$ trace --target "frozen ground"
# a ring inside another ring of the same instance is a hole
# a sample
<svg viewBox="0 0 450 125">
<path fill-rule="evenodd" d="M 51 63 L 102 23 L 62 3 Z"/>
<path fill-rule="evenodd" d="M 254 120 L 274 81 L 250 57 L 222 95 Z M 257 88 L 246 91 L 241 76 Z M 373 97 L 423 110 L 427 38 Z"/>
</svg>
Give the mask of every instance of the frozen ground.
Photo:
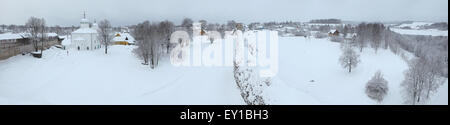
<svg viewBox="0 0 450 125">
<path fill-rule="evenodd" d="M 147 66 L 141 65 L 139 60 L 131 53 L 133 46 L 112 46 L 106 56 L 103 49 L 88 51 L 69 50 L 69 54 L 64 50 L 52 48 L 44 52 L 43 58 L 37 59 L 30 56 L 19 55 L 0 61 L 0 104 L 244 104 L 233 78 L 232 67 L 172 67 L 167 58 L 162 60 L 158 68 L 152 70 Z M 403 73 L 407 68 L 407 64 L 398 56 L 393 54 L 387 50 L 380 50 L 376 53 L 371 49 L 365 49 L 361 55 L 362 62 L 350 74 L 338 64 L 338 59 L 341 53 L 338 43 L 331 42 L 326 39 L 306 39 L 302 37 L 280 37 L 279 50 L 279 73 L 273 80 L 271 87 L 267 89 L 265 95 L 270 99 L 270 104 L 378 104 L 366 96 L 364 92 L 365 83 L 370 79 L 377 70 L 381 70 L 389 84 L 389 92 L 383 104 L 402 104 L 400 83 L 403 79 Z M 448 81 L 432 98 L 429 104 L 443 104 L 448 105 Z"/>
</svg>

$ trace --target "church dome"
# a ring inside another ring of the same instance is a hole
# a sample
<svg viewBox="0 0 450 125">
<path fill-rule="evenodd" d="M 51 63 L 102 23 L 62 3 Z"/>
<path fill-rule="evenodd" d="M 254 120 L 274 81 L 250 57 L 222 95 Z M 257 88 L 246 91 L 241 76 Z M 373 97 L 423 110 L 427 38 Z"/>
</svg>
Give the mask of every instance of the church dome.
<svg viewBox="0 0 450 125">
<path fill-rule="evenodd" d="M 82 20 L 81 18 L 80 27 L 83 28 L 89 28 L 89 21 L 87 19 L 83 18 Z"/>
<path fill-rule="evenodd" d="M 93 29 L 98 29 L 99 28 L 97 23 L 93 23 L 92 26 Z"/>
</svg>

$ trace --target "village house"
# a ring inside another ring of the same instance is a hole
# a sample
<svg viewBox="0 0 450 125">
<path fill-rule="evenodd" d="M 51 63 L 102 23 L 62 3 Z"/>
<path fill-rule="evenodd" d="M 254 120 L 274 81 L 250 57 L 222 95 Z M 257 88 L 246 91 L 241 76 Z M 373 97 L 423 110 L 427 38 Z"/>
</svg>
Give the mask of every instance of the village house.
<svg viewBox="0 0 450 125">
<path fill-rule="evenodd" d="M 113 43 L 111 44 L 118 45 L 133 45 L 135 44 L 135 40 L 129 33 L 128 29 L 125 29 L 124 31 L 116 33 L 114 37 L 111 42 Z"/>
<path fill-rule="evenodd" d="M 331 30 L 328 34 L 330 37 L 335 36 L 339 36 L 340 34 L 341 33 L 337 30 Z"/>
</svg>

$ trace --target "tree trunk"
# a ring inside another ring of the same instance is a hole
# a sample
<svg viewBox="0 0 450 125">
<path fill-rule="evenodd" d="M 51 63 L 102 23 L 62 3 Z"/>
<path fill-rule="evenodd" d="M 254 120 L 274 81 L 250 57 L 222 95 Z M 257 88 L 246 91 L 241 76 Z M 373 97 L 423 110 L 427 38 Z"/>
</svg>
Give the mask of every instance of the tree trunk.
<svg viewBox="0 0 450 125">
<path fill-rule="evenodd" d="M 153 48 L 151 48 L 150 51 L 151 55 L 150 53 L 150 63 L 151 69 L 154 69 L 154 61 L 155 55 L 153 51 Z"/>
<path fill-rule="evenodd" d="M 108 51 L 107 47 L 108 48 L 106 44 L 105 49 L 105 54 L 107 54 L 107 49 Z"/>
<path fill-rule="evenodd" d="M 169 54 L 169 51 L 170 47 L 171 46 L 167 45 L 167 54 Z"/>
<path fill-rule="evenodd" d="M 352 65 L 352 60 L 349 60 L 350 64 L 349 62 L 350 65 L 349 66 L 349 73 L 351 73 Z"/>
<path fill-rule="evenodd" d="M 349 67 L 349 73 L 351 73 L 351 64 Z"/>
<path fill-rule="evenodd" d="M 37 45 L 38 47 L 37 42 L 36 40 L 33 40 L 33 45 L 35 49 L 35 52 L 39 51 L 38 50 L 38 48 Z"/>
<path fill-rule="evenodd" d="M 41 43 L 41 54 L 42 56 L 42 52 L 44 48 L 44 40 L 42 38 Z"/>
<path fill-rule="evenodd" d="M 420 96 L 418 96 L 417 99 L 417 103 L 421 102 L 420 101 Z"/>
</svg>

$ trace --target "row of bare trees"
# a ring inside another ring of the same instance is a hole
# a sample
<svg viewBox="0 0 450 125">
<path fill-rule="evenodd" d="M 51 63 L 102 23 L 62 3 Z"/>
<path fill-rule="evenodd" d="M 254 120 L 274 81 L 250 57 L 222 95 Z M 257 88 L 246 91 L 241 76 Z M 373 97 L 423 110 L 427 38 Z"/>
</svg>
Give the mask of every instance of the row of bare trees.
<svg viewBox="0 0 450 125">
<path fill-rule="evenodd" d="M 436 65 L 435 61 L 431 59 L 427 59 L 424 57 L 419 57 L 409 61 L 409 69 L 405 73 L 405 78 L 401 85 L 403 88 L 403 92 L 405 100 L 405 104 L 424 104 L 437 89 L 445 82 L 443 78 L 439 75 L 440 68 Z"/>
<path fill-rule="evenodd" d="M 362 52 L 364 47 L 367 47 L 369 44 L 374 50 L 375 48 L 375 52 L 384 45 L 383 48 L 387 49 L 388 44 L 389 40 L 387 40 L 389 36 L 390 30 L 382 24 L 380 23 L 362 23 L 358 25 L 356 29 L 357 37 L 355 40 L 356 43 L 360 50 L 360 52 Z"/>
<path fill-rule="evenodd" d="M 143 64 L 145 65 L 149 65 L 153 69 L 157 66 L 161 55 L 168 55 L 169 52 L 172 47 L 170 43 L 170 36 L 173 31 L 174 33 L 174 25 L 173 23 L 169 21 L 165 21 L 157 23 L 152 23 L 148 21 L 145 21 L 135 26 L 134 31 L 133 29 L 132 34 L 137 41 L 136 45 L 138 46 L 134 51 L 134 52 L 139 58 L 143 60 Z"/>
</svg>

